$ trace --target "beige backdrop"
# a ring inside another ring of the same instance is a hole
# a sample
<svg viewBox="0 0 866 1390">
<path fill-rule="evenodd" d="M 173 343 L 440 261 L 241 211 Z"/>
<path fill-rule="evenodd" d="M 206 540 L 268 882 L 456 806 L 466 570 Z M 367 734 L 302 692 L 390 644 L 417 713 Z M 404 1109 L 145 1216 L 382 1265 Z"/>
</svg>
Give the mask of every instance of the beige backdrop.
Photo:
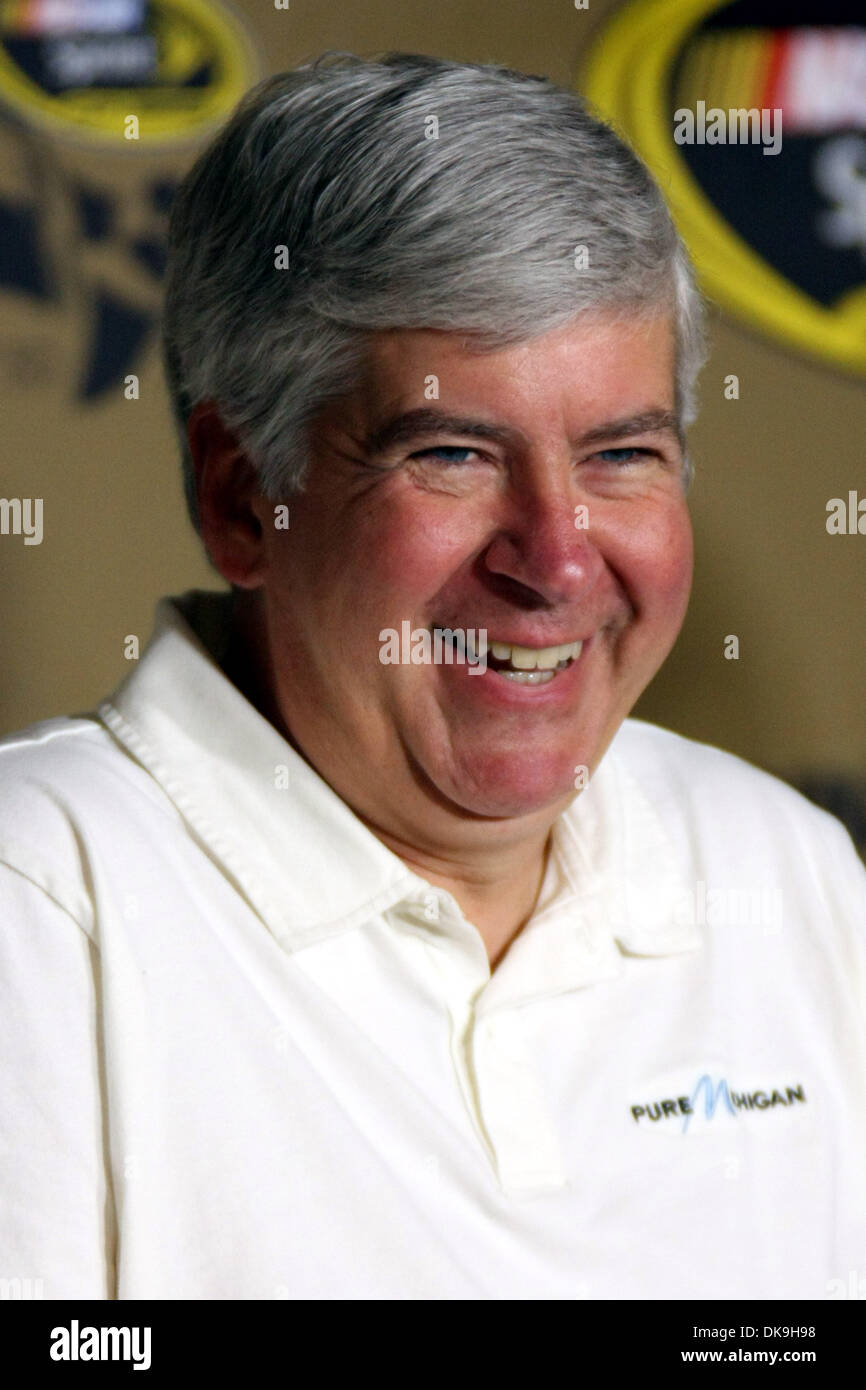
<svg viewBox="0 0 866 1390">
<path fill-rule="evenodd" d="M 21 140 L 0 147 L 4 196 L 32 187 L 37 172 L 44 227 L 60 276 L 55 300 L 37 308 L 23 296 L 4 293 L 0 377 L 3 399 L 3 469 L 0 495 L 44 498 L 44 541 L 26 548 L 20 537 L 0 536 L 2 651 L 0 734 L 51 715 L 87 709 L 125 673 L 125 635 L 148 636 L 156 597 L 197 585 L 217 585 L 186 518 L 154 331 L 132 367 L 141 377 L 141 399 L 126 402 L 120 385 L 97 405 L 76 405 L 73 384 L 80 368 L 86 287 L 97 279 L 121 287 L 126 298 L 152 311 L 158 302 L 157 282 L 137 268 L 123 250 L 124 240 L 159 224 L 140 193 L 145 180 L 185 169 L 197 146 L 156 154 L 132 146 L 98 154 L 38 137 L 21 160 Z M 826 500 L 856 487 L 866 496 L 866 390 L 863 383 L 778 348 L 713 310 L 712 353 L 703 376 L 701 417 L 690 441 L 698 469 L 692 496 L 698 561 L 691 610 L 678 646 L 635 713 L 732 751 L 792 779 L 807 773 L 859 777 L 866 769 L 864 606 L 866 537 L 826 534 Z M 331 48 L 361 52 L 400 48 L 471 60 L 493 60 L 572 83 L 586 42 L 614 7 L 602 0 L 579 12 L 569 0 L 328 0 L 291 0 L 289 11 L 277 11 L 265 0 L 235 0 L 259 46 L 262 76 Z M 118 198 L 115 234 L 104 244 L 81 245 L 71 227 L 68 192 L 70 177 Z M 740 400 L 725 401 L 722 378 L 733 371 L 740 379 Z M 739 636 L 740 660 L 724 660 L 724 638 Z"/>
</svg>

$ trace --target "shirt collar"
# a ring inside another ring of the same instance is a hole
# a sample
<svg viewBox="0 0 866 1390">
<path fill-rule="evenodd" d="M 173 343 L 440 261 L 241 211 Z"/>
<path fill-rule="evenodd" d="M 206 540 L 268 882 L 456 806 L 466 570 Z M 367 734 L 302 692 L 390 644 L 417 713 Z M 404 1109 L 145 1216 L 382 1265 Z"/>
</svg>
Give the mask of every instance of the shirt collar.
<svg viewBox="0 0 866 1390">
<path fill-rule="evenodd" d="M 219 667 L 227 636 L 232 594 L 193 590 L 157 603 L 154 632 L 138 664 L 96 711 L 113 735 L 163 788 L 206 853 L 289 951 L 359 925 L 398 904 L 406 906 L 420 930 L 441 931 L 425 919 L 431 884 L 412 871 L 363 824 L 353 811 L 236 688 Z M 692 948 L 700 941 L 694 928 L 676 924 L 675 905 L 685 891 L 670 840 L 649 800 L 618 756 L 615 739 L 586 788 L 553 827 L 552 854 L 563 886 L 549 905 L 535 915 L 512 944 L 490 984 L 503 972 L 513 985 L 519 969 L 525 989 L 551 972 L 560 982 L 614 969 L 614 938 L 625 952 L 660 956 Z"/>
</svg>

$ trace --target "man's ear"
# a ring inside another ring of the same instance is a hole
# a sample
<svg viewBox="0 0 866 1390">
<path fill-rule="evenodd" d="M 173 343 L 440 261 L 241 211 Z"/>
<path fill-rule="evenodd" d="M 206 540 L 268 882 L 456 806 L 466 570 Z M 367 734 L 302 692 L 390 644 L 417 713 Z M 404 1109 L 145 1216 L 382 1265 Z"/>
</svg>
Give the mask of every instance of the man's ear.
<svg viewBox="0 0 866 1390">
<path fill-rule="evenodd" d="M 212 562 L 222 577 L 234 586 L 247 589 L 259 588 L 265 563 L 262 525 L 259 516 L 262 500 L 257 474 L 232 432 L 223 424 L 216 401 L 206 400 L 195 405 L 187 424 L 187 437 L 194 468 L 197 504 L 202 538 Z"/>
</svg>

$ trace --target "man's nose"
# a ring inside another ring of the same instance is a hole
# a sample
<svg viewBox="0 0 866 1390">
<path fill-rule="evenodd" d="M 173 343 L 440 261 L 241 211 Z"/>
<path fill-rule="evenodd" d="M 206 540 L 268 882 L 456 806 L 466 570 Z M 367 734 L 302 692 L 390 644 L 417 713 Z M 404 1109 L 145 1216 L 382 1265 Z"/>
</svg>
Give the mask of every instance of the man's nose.
<svg viewBox="0 0 866 1390">
<path fill-rule="evenodd" d="M 483 554 L 484 567 L 488 575 L 534 592 L 537 606 L 551 606 L 585 600 L 598 582 L 604 569 L 604 561 L 595 541 L 592 526 L 592 509 L 575 496 L 575 488 L 564 484 L 514 490 L 496 534 Z"/>
</svg>

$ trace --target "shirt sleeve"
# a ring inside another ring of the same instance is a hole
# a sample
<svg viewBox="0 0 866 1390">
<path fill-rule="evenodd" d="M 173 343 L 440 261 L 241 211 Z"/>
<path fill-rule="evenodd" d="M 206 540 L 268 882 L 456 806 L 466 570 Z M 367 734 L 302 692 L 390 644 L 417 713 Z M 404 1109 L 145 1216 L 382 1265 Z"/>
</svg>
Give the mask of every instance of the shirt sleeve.
<svg viewBox="0 0 866 1390">
<path fill-rule="evenodd" d="M 80 924 L 43 889 L 6 863 L 0 862 L 0 1211 L 0 1279 L 12 1297 L 103 1299 L 114 1298 L 114 1216 L 105 1150 L 103 1090 L 99 1040 L 97 950 Z"/>
<path fill-rule="evenodd" d="M 823 876 L 823 891 L 830 919 L 838 925 L 846 924 L 850 927 L 848 974 L 850 987 L 857 992 L 865 1029 L 866 1025 L 866 868 L 845 825 L 834 816 L 821 811 L 828 849 Z"/>
</svg>

